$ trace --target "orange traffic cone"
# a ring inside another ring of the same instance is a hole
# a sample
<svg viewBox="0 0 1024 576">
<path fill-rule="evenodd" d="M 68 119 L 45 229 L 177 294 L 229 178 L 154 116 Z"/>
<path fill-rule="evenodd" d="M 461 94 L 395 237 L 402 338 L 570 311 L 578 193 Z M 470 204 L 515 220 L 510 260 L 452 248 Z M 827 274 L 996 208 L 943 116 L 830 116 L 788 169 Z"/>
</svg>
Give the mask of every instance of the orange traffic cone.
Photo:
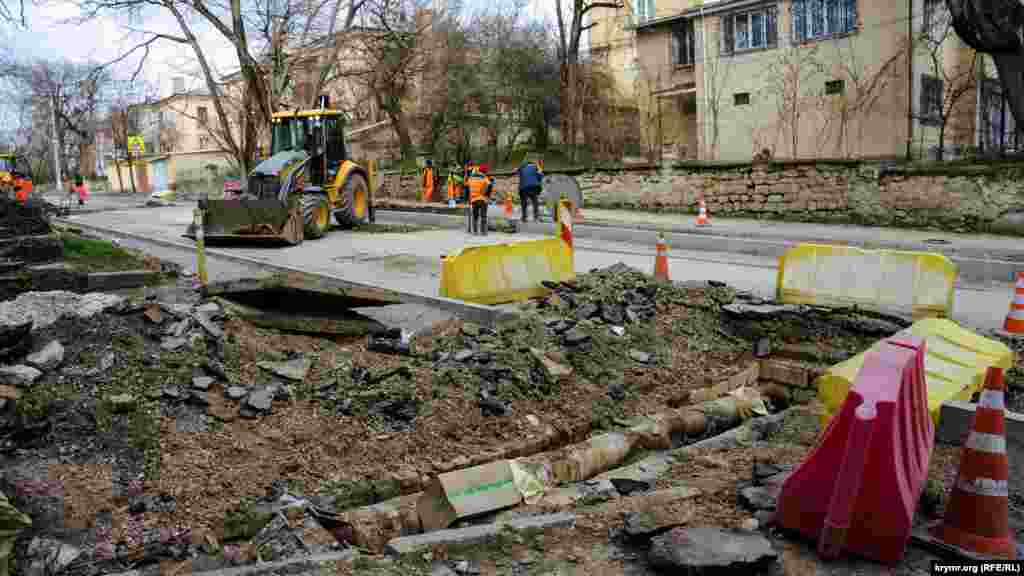
<svg viewBox="0 0 1024 576">
<path fill-rule="evenodd" d="M 1004 331 L 1017 334 L 1024 333 L 1024 272 L 1018 272 L 1014 298 L 1010 305 L 1010 308 L 1004 324 Z"/>
<path fill-rule="evenodd" d="M 978 403 L 971 432 L 962 449 L 961 461 L 956 483 L 946 504 L 943 522 L 932 529 L 932 535 L 943 542 L 977 554 L 1017 559 L 1017 546 L 1008 524 L 1008 462 L 1006 449 L 1003 369 L 991 367 L 987 370 L 985 386 Z"/>
<path fill-rule="evenodd" d="M 505 217 L 511 219 L 514 215 L 514 211 L 511 196 L 506 196 L 504 204 L 504 213 Z"/>
<path fill-rule="evenodd" d="M 705 201 L 702 199 L 700 199 L 699 204 L 699 211 L 696 222 L 696 226 L 705 226 L 710 225 L 710 220 L 708 216 Z"/>
<path fill-rule="evenodd" d="M 663 233 L 659 235 L 656 247 L 656 254 L 654 270 L 654 277 L 659 280 L 670 281 L 668 268 L 667 249 Z"/>
</svg>

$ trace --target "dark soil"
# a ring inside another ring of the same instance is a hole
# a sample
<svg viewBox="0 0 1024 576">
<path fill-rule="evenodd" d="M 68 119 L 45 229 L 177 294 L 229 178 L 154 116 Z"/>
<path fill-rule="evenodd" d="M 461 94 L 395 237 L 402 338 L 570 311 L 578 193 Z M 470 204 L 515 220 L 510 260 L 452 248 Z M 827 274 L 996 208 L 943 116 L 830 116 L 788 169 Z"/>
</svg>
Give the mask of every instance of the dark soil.
<svg viewBox="0 0 1024 576">
<path fill-rule="evenodd" d="M 33 203 L 23 204 L 7 198 L 0 198 L 0 238 L 8 238 L 29 235 L 43 235 L 51 232 L 45 203 Z"/>
</svg>

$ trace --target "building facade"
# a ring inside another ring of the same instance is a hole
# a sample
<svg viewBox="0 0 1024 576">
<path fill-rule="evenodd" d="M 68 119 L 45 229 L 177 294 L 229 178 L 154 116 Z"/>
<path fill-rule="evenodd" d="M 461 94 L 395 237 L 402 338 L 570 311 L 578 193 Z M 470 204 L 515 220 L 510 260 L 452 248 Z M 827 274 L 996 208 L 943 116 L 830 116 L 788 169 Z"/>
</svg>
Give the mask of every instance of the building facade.
<svg viewBox="0 0 1024 576">
<path fill-rule="evenodd" d="M 593 46 L 606 52 L 609 68 L 624 94 L 631 91 L 640 115 L 645 140 L 663 157 L 708 160 L 744 161 L 765 153 L 777 158 L 955 157 L 971 150 L 1008 150 L 1016 146 L 1015 131 L 987 59 L 968 48 L 957 38 L 942 0 L 908 0 L 892 3 L 875 0 L 725 0 L 703 3 L 692 0 L 634 0 L 641 5 L 595 10 L 596 30 L 603 30 Z"/>
</svg>

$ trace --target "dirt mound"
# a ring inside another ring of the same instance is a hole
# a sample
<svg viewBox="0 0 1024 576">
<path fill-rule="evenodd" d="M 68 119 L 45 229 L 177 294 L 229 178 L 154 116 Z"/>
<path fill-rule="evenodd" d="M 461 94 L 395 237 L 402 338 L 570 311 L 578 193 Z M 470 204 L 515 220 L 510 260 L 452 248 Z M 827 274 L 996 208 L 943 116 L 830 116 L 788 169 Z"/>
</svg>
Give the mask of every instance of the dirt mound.
<svg viewBox="0 0 1024 576">
<path fill-rule="evenodd" d="M 23 204 L 10 199 L 0 198 L 0 237 L 6 238 L 29 235 L 40 235 L 47 234 L 51 231 L 47 211 L 41 203 L 33 203 Z"/>
</svg>

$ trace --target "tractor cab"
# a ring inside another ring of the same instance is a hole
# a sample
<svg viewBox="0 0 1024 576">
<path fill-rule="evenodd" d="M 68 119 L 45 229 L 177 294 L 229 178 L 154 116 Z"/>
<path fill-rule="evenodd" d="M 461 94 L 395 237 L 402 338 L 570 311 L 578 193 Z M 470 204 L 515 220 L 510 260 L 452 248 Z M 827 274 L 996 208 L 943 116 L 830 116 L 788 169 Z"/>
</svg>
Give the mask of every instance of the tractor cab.
<svg viewBox="0 0 1024 576">
<path fill-rule="evenodd" d="M 307 186 L 322 189 L 334 180 L 347 156 L 344 134 L 344 119 L 341 111 L 331 110 L 312 110 L 290 113 L 281 113 L 275 114 L 272 124 L 270 157 L 283 152 L 304 152 L 309 158 Z"/>
</svg>

